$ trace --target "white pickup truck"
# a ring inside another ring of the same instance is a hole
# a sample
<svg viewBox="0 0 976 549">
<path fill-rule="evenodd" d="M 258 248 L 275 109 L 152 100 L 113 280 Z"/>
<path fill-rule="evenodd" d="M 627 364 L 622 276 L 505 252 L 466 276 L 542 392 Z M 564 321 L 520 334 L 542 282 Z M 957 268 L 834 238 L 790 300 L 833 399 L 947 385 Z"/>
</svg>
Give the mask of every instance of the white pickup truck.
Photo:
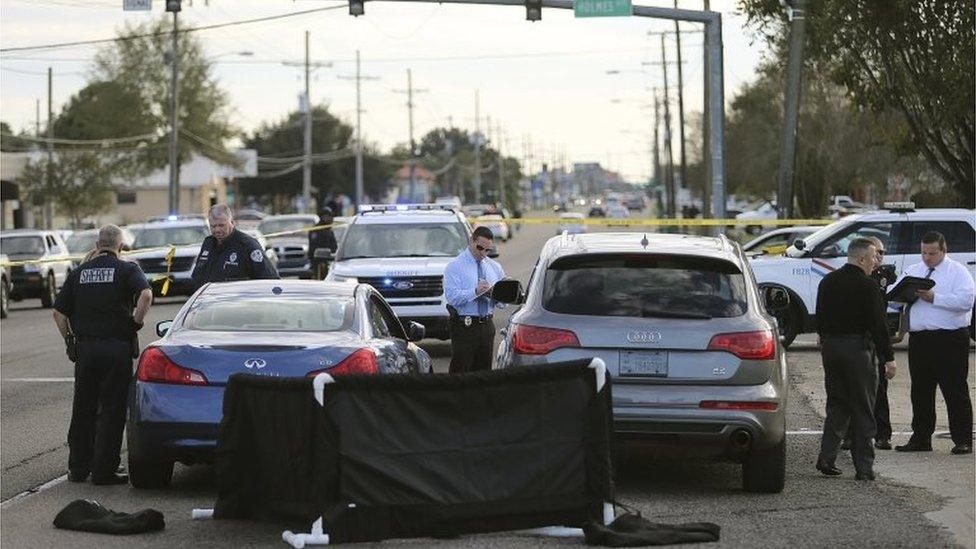
<svg viewBox="0 0 976 549">
<path fill-rule="evenodd" d="M 784 342 L 788 345 L 798 334 L 816 331 L 816 299 L 820 282 L 826 274 L 846 263 L 847 246 L 856 237 L 875 236 L 884 241 L 886 249 L 885 264 L 891 264 L 899 275 L 907 266 L 920 262 L 920 240 L 927 231 L 938 231 L 945 236 L 950 257 L 966 265 L 976 280 L 976 211 L 965 209 L 914 209 L 910 203 L 900 203 L 883 210 L 847 216 L 796 242 L 787 249 L 785 256 L 758 258 L 750 261 L 759 287 L 784 287 L 790 295 L 790 307 L 776 315 Z M 889 314 L 895 316 L 896 312 L 889 310 Z"/>
</svg>

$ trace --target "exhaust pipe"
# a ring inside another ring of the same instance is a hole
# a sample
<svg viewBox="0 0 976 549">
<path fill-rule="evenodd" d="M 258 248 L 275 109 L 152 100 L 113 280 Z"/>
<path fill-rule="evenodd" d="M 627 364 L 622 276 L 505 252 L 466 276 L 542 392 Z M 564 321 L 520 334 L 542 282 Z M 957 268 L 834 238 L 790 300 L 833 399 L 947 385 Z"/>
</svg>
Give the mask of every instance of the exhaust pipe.
<svg viewBox="0 0 976 549">
<path fill-rule="evenodd" d="M 747 429 L 738 429 L 733 432 L 730 438 L 730 441 L 733 448 L 738 451 L 744 451 L 749 449 L 752 441 L 752 435 Z"/>
</svg>

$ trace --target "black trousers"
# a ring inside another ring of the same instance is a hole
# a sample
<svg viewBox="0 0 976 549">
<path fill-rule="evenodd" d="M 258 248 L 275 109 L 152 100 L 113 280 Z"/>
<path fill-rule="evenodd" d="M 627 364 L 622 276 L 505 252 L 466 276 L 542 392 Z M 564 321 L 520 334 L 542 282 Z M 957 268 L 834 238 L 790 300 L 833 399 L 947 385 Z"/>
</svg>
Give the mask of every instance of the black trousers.
<svg viewBox="0 0 976 549">
<path fill-rule="evenodd" d="M 876 433 L 875 438 L 878 440 L 890 440 L 892 436 L 892 429 L 890 421 L 890 410 L 888 398 L 888 389 L 889 381 L 885 376 L 885 371 L 884 364 L 877 360 L 878 366 L 878 388 L 875 400 L 874 417 L 875 417 Z M 845 440 L 853 440 L 853 425 L 850 426 Z"/>
<path fill-rule="evenodd" d="M 856 471 L 865 473 L 873 471 L 874 451 L 872 441 L 876 432 L 874 412 L 878 381 L 878 373 L 870 343 L 862 336 L 824 337 L 821 347 L 822 360 L 825 371 L 826 413 L 819 458 L 831 464 L 835 462 L 841 441 L 847 432 L 849 425 L 853 427 L 852 447 L 851 451 Z"/>
<path fill-rule="evenodd" d="M 968 328 L 955 330 L 936 330 L 911 332 L 909 342 L 909 367 L 911 383 L 911 398 L 913 413 L 912 425 L 913 433 L 912 438 L 929 442 L 936 425 L 935 392 L 938 385 L 946 402 L 951 437 L 955 444 L 973 444 L 973 414 L 967 379 L 969 367 L 969 339 Z"/>
<path fill-rule="evenodd" d="M 458 373 L 491 370 L 492 363 L 495 329 L 494 322 L 490 319 L 481 322 L 474 320 L 470 326 L 465 326 L 462 316 L 450 322 L 452 354 L 449 373 Z"/>
<path fill-rule="evenodd" d="M 78 341 L 78 360 L 75 365 L 75 381 L 71 423 L 68 434 L 69 452 L 69 468 L 72 472 L 81 474 L 92 473 L 92 477 L 107 476 L 115 472 L 120 462 L 120 452 L 127 411 L 127 396 L 132 367 L 132 350 L 130 341 L 111 339 Z"/>
</svg>

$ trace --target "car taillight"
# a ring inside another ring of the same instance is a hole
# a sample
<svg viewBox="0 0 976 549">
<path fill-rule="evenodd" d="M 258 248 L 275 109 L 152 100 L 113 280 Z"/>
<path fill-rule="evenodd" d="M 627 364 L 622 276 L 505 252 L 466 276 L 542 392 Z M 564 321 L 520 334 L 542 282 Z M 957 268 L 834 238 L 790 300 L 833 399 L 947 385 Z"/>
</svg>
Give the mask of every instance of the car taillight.
<svg viewBox="0 0 976 549">
<path fill-rule="evenodd" d="M 329 368 L 317 370 L 308 373 L 306 377 L 314 377 L 321 373 L 327 373 L 333 376 L 339 375 L 362 374 L 369 374 L 373 375 L 378 374 L 379 370 L 378 364 L 375 353 L 368 349 L 358 349 L 336 365 Z"/>
<path fill-rule="evenodd" d="M 708 346 L 708 350 L 717 351 L 727 351 L 742 359 L 757 360 L 771 359 L 775 357 L 775 340 L 771 330 L 720 334 L 713 336 Z"/>
<path fill-rule="evenodd" d="M 518 354 L 535 355 L 543 355 L 560 348 L 580 346 L 579 340 L 574 332 L 568 330 L 549 328 L 520 324 L 515 327 L 513 338 L 514 352 Z"/>
<path fill-rule="evenodd" d="M 763 401 L 700 401 L 699 407 L 706 409 L 731 410 L 746 410 L 775 411 L 778 409 L 779 404 L 775 402 Z"/>
<path fill-rule="evenodd" d="M 174 362 L 160 349 L 156 347 L 149 347 L 142 353 L 137 371 L 137 380 L 145 382 L 190 385 L 207 385 L 208 381 L 202 373 L 192 369 L 181 367 Z"/>
</svg>

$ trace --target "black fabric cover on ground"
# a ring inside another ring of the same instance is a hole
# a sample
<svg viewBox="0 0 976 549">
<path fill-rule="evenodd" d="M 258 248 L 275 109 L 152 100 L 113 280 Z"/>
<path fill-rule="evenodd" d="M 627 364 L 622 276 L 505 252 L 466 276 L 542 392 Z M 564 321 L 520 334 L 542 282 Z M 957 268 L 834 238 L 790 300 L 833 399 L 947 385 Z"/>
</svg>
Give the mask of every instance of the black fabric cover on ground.
<svg viewBox="0 0 976 549">
<path fill-rule="evenodd" d="M 613 499 L 610 457 L 611 410 L 610 379 L 598 394 L 588 360 L 555 365 L 453 375 L 348 376 L 326 386 L 324 408 L 315 402 L 310 381 L 232 375 L 227 389 L 217 454 L 218 496 L 214 518 L 257 518 L 275 516 L 306 521 L 304 527 L 321 514 L 333 543 L 510 530 L 552 525 L 581 526 L 601 517 L 602 503 Z"/>
<path fill-rule="evenodd" d="M 720 528 L 717 524 L 701 522 L 677 524 L 659 524 L 650 522 L 639 515 L 628 513 L 617 517 L 609 526 L 596 521 L 584 527 L 586 544 L 610 547 L 631 547 L 669 545 L 673 544 L 714 542 L 719 540 Z"/>
<path fill-rule="evenodd" d="M 146 509 L 133 513 L 115 512 L 92 500 L 74 500 L 58 513 L 53 522 L 55 528 L 108 534 L 123 535 L 159 531 L 165 528 L 164 515 L 158 511 L 151 509 Z"/>
</svg>

